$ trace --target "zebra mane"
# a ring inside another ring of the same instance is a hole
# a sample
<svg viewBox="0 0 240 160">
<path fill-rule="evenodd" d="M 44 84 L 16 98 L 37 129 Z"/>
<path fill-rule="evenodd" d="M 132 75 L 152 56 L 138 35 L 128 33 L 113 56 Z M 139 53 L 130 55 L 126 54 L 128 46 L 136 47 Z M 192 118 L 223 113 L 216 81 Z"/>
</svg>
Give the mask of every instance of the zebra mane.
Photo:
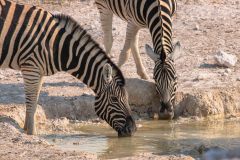
<svg viewBox="0 0 240 160">
<path fill-rule="evenodd" d="M 109 63 L 115 72 L 115 76 L 117 77 L 117 82 L 120 86 L 124 86 L 125 84 L 125 80 L 123 75 L 121 71 L 116 65 L 116 64 L 112 62 L 112 60 L 108 57 L 106 53 L 92 37 L 87 32 L 82 26 L 80 26 L 78 22 L 70 16 L 63 14 L 52 14 L 53 17 L 58 20 L 59 25 L 63 27 L 68 32 L 73 34 L 73 38 L 78 39 L 79 39 L 80 35 L 83 39 L 83 36 L 89 42 L 93 43 L 95 47 L 99 49 L 101 53 L 103 53 L 106 60 L 107 58 L 107 63 Z"/>
</svg>

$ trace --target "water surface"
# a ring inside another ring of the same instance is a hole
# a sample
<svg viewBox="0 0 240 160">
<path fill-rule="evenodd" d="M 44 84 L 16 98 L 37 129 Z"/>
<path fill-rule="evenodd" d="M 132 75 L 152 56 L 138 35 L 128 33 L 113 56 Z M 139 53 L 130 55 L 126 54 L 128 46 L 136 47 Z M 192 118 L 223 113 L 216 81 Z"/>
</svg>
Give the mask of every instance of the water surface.
<svg viewBox="0 0 240 160">
<path fill-rule="evenodd" d="M 137 122 L 139 127 L 137 132 L 133 137 L 123 138 L 118 138 L 116 133 L 110 127 L 91 125 L 86 125 L 79 127 L 70 126 L 79 132 L 79 134 L 55 135 L 48 135 L 44 136 L 49 142 L 56 145 L 62 149 L 67 150 L 85 151 L 87 152 L 96 153 L 101 158 L 114 158 L 131 156 L 145 152 L 153 152 L 157 154 L 183 154 L 192 156 L 196 158 L 200 157 L 197 147 L 203 144 L 212 147 L 216 146 L 227 149 L 232 149 L 240 146 L 240 121 L 232 121 L 216 121 L 186 122 L 182 123 L 178 122 L 158 121 L 141 121 Z"/>
</svg>

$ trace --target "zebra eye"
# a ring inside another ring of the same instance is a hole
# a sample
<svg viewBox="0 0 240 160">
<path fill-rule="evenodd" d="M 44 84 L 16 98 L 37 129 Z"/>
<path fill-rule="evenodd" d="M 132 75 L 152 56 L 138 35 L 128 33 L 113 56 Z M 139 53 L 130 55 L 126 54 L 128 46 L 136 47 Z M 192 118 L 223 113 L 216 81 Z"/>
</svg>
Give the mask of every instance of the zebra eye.
<svg viewBox="0 0 240 160">
<path fill-rule="evenodd" d="M 118 98 L 115 96 L 111 96 L 111 100 L 114 102 L 118 102 Z"/>
</svg>

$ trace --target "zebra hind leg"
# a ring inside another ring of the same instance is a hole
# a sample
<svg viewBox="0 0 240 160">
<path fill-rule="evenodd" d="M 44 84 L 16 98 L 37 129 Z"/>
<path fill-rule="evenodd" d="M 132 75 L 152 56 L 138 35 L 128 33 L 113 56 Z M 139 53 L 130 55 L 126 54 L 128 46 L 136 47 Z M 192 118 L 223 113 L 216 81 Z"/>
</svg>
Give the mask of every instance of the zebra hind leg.
<svg viewBox="0 0 240 160">
<path fill-rule="evenodd" d="M 126 36 L 132 36 L 131 43 L 130 42 L 131 46 L 131 49 L 133 56 L 136 66 L 137 70 L 137 74 L 143 79 L 149 79 L 149 77 L 146 72 L 145 69 L 145 67 L 143 66 L 141 58 L 139 53 L 138 42 L 139 29 L 134 25 L 131 25 L 127 28 L 131 34 Z"/>
<path fill-rule="evenodd" d="M 103 9 L 104 10 L 99 9 L 100 13 L 100 17 L 102 29 L 104 33 L 104 42 L 105 50 L 107 54 L 109 57 L 113 57 L 112 53 L 111 55 L 111 50 L 113 42 L 112 29 L 112 24 L 113 14 L 107 10 Z"/>
<path fill-rule="evenodd" d="M 42 83 L 42 77 L 40 74 L 39 70 L 33 66 L 28 65 L 24 66 L 24 64 L 21 68 L 22 73 L 24 81 L 25 94 L 26 98 L 26 114 L 24 126 L 24 130 L 30 135 L 36 134 L 35 123 L 34 121 L 35 117 L 35 113 L 36 111 L 38 98 Z"/>
<path fill-rule="evenodd" d="M 125 64 L 128 59 L 129 58 L 131 49 L 129 48 L 131 47 L 130 44 L 132 40 L 132 36 L 133 38 L 132 34 L 135 32 L 133 31 L 138 32 L 134 30 L 138 30 L 136 26 L 136 28 L 130 27 L 133 25 L 130 23 L 128 23 L 127 28 L 125 41 L 124 46 L 119 56 L 118 66 L 120 67 L 124 64 Z"/>
</svg>

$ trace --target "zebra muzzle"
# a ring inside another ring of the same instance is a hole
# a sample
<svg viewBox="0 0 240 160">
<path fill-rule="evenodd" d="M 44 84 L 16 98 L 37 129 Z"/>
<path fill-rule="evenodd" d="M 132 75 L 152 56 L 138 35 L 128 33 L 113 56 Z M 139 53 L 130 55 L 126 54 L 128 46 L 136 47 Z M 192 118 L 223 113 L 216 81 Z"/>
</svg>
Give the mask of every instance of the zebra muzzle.
<svg viewBox="0 0 240 160">
<path fill-rule="evenodd" d="M 164 120 L 169 120 L 173 119 L 174 115 L 173 105 L 169 102 L 167 103 L 163 103 L 162 101 L 161 106 L 159 113 L 159 119 Z"/>
<path fill-rule="evenodd" d="M 120 130 L 118 132 L 118 137 L 129 137 L 133 135 L 136 131 L 137 129 L 134 119 L 133 120 L 132 116 L 128 116 L 126 119 L 126 123 L 124 127 Z"/>
</svg>

